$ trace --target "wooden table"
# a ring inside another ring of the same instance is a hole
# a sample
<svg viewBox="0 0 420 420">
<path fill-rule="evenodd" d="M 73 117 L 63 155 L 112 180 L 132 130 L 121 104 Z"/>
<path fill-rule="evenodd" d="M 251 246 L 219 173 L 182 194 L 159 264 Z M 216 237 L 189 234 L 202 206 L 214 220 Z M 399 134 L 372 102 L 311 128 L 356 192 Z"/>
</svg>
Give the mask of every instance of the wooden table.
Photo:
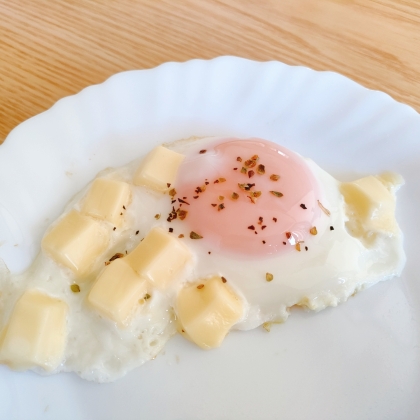
<svg viewBox="0 0 420 420">
<path fill-rule="evenodd" d="M 183 61 L 193 58 L 211 58 L 221 55 L 236 55 L 257 60 L 277 60 L 290 64 L 307 66 L 319 70 L 332 70 L 343 74 L 370 88 L 385 91 L 395 98 L 420 110 L 420 2 L 416 0 L 143 0 L 97 1 L 0 0 L 0 144 L 14 126 L 26 119 L 47 109 L 61 97 L 76 93 L 86 86 L 101 82 L 114 73 L 130 69 L 150 68 L 167 61 Z"/>
</svg>

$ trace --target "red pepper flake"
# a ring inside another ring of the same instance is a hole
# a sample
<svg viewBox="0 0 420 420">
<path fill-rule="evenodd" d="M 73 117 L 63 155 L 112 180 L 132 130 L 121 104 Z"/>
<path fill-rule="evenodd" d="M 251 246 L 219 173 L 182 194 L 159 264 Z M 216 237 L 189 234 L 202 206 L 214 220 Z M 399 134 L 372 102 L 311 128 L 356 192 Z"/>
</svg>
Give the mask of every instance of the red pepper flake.
<svg viewBox="0 0 420 420">
<path fill-rule="evenodd" d="M 235 192 L 233 192 L 231 196 L 231 197 L 233 200 L 237 200 L 239 197 L 239 195 Z"/>
<path fill-rule="evenodd" d="M 203 154 L 206 153 L 207 150 L 203 149 L 204 150 L 200 150 L 199 154 Z"/>
<path fill-rule="evenodd" d="M 248 229 L 252 230 L 256 230 L 255 229 L 254 225 L 250 225 L 249 227 L 248 225 Z"/>
<path fill-rule="evenodd" d="M 216 184 L 220 182 L 220 181 L 218 179 L 213 182 Z"/>
<path fill-rule="evenodd" d="M 252 168 L 256 166 L 256 160 L 250 159 L 246 161 L 245 161 L 244 165 L 246 166 L 244 167 Z"/>
<path fill-rule="evenodd" d="M 178 201 L 181 203 L 185 204 L 190 205 L 189 203 L 182 199 L 178 198 Z"/>
<path fill-rule="evenodd" d="M 187 217 L 188 211 L 182 209 L 178 209 L 177 212 L 178 216 L 180 220 L 184 220 Z"/>
<path fill-rule="evenodd" d="M 315 226 L 310 229 L 310 234 L 315 235 L 317 235 L 317 229 Z"/>
<path fill-rule="evenodd" d="M 250 191 L 251 188 L 255 186 L 255 183 L 246 183 L 242 184 L 238 183 L 238 186 L 242 189 L 246 191 Z"/>
<path fill-rule="evenodd" d="M 173 200 L 172 199 L 171 204 L 174 204 L 176 201 L 177 200 Z"/>
<path fill-rule="evenodd" d="M 184 238 L 184 236 L 185 235 L 182 234 L 178 235 L 178 238 Z"/>
<path fill-rule="evenodd" d="M 116 229 L 116 227 L 113 227 L 113 231 L 117 230 Z"/>
<path fill-rule="evenodd" d="M 221 177 L 217 180 L 221 183 L 226 182 L 226 179 L 222 177 Z"/>
<path fill-rule="evenodd" d="M 190 234 L 190 238 L 193 239 L 202 239 L 203 237 L 195 232 L 193 231 L 191 231 Z"/>
<path fill-rule="evenodd" d="M 308 247 L 306 245 L 305 247 L 305 251 L 308 251 Z"/>
<path fill-rule="evenodd" d="M 252 196 L 247 196 L 247 198 L 249 198 L 251 202 L 251 203 L 255 204 L 256 202 L 256 198 L 255 198 Z"/>
<path fill-rule="evenodd" d="M 209 182 L 207 181 L 206 180 L 205 185 L 209 185 Z"/>
<path fill-rule="evenodd" d="M 211 251 L 208 251 L 209 256 L 211 253 Z"/>
<path fill-rule="evenodd" d="M 254 231 L 254 234 L 258 234 L 258 232 L 256 231 Z"/>
<path fill-rule="evenodd" d="M 290 239 L 292 236 L 291 232 L 286 232 L 285 234 L 287 239 Z"/>
<path fill-rule="evenodd" d="M 286 245 L 286 242 L 283 241 L 283 245 Z"/>
<path fill-rule="evenodd" d="M 267 241 L 263 240 L 262 243 L 265 244 L 266 242 Z"/>
<path fill-rule="evenodd" d="M 136 235 L 138 235 L 139 234 L 139 230 L 137 230 L 135 234 Z"/>
<path fill-rule="evenodd" d="M 223 283 L 226 283 L 227 282 L 226 278 L 222 276 L 221 279 Z"/>
<path fill-rule="evenodd" d="M 204 284 L 201 284 L 197 286 L 197 289 L 201 289 L 204 288 Z"/>
<path fill-rule="evenodd" d="M 218 211 L 220 211 L 224 209 L 225 207 L 226 206 L 222 203 L 218 205 Z"/>
<path fill-rule="evenodd" d="M 237 157 L 237 159 L 235 159 L 239 162 L 242 162 L 242 158 L 241 157 Z"/>
<path fill-rule="evenodd" d="M 168 194 L 172 197 L 174 197 L 176 195 L 176 191 L 174 187 L 173 189 L 170 190 Z"/>
<path fill-rule="evenodd" d="M 322 211 L 328 216 L 332 215 L 331 214 L 330 211 L 323 206 L 319 200 L 317 200 L 318 202 L 318 204 Z"/>
<path fill-rule="evenodd" d="M 248 177 L 251 178 L 253 175 L 254 177 L 255 172 L 252 170 L 251 169 L 248 173 Z"/>
<path fill-rule="evenodd" d="M 259 164 L 257 168 L 257 173 L 261 175 L 265 174 L 265 166 L 261 164 Z"/>
<path fill-rule="evenodd" d="M 277 197 L 281 197 L 284 195 L 280 192 L 274 191 L 270 191 L 270 193 Z"/>
<path fill-rule="evenodd" d="M 264 225 L 262 227 L 261 225 L 261 230 L 263 230 L 268 226 Z"/>
<path fill-rule="evenodd" d="M 167 188 L 170 188 L 171 184 L 172 183 L 167 183 Z"/>
<path fill-rule="evenodd" d="M 273 221 L 276 222 L 277 222 L 277 218 L 273 217 Z"/>
<path fill-rule="evenodd" d="M 216 204 L 211 204 L 211 206 L 216 207 L 218 205 Z"/>
<path fill-rule="evenodd" d="M 173 228 L 169 228 L 169 232 L 172 233 L 173 232 Z"/>
<path fill-rule="evenodd" d="M 278 181 L 280 178 L 280 176 L 276 174 L 272 174 L 270 177 L 270 180 L 274 181 Z"/>
<path fill-rule="evenodd" d="M 193 196 L 193 199 L 195 199 L 199 198 L 199 196 Z"/>
<path fill-rule="evenodd" d="M 307 209 L 306 205 L 302 203 L 301 205 L 300 203 L 300 207 L 303 209 Z"/>
<path fill-rule="evenodd" d="M 224 196 L 220 196 L 217 198 L 221 201 L 225 200 L 224 199 Z"/>
<path fill-rule="evenodd" d="M 244 174 L 247 174 L 247 169 L 244 167 L 242 167 L 240 172 Z"/>
<path fill-rule="evenodd" d="M 263 221 L 263 217 L 259 217 L 259 221 L 258 224 L 260 224 L 261 225 Z"/>
<path fill-rule="evenodd" d="M 239 168 L 236 167 L 234 168 L 233 169 L 233 170 L 237 170 Z"/>
<path fill-rule="evenodd" d="M 332 226 L 330 226 L 330 231 L 333 231 L 334 229 L 334 227 Z"/>
</svg>

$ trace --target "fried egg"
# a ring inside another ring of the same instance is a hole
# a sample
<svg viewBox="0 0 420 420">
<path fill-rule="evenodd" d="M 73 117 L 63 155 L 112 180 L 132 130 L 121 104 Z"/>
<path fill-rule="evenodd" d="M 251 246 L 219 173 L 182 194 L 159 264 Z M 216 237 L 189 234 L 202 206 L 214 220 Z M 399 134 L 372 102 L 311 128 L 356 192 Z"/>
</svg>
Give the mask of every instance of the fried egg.
<svg viewBox="0 0 420 420">
<path fill-rule="evenodd" d="M 89 265 L 89 274 L 78 275 L 70 266 L 58 261 L 46 246 L 27 273 L 12 276 L 0 269 L 0 318 L 4 342 L 9 320 L 25 290 L 39 291 L 67 304 L 65 349 L 58 365 L 50 369 L 40 366 L 34 368 L 38 373 L 75 372 L 83 378 L 99 382 L 112 381 L 157 355 L 170 337 L 178 331 L 194 341 L 183 321 L 180 294 L 192 286 L 202 289 L 213 278 L 221 278 L 231 294 L 239 303 L 230 329 L 247 330 L 263 325 L 267 328 L 271 322 L 284 322 L 295 305 L 318 311 L 345 301 L 357 292 L 378 282 L 400 275 L 405 263 L 401 233 L 395 220 L 395 193 L 404 180 L 396 174 L 385 174 L 363 178 L 352 183 L 341 183 L 311 161 L 281 146 L 261 139 L 206 138 L 180 141 L 164 146 L 182 157 L 173 183 L 150 189 L 151 178 L 142 186 L 132 181 L 147 158 L 143 157 L 121 168 L 104 170 L 97 178 L 129 184 L 129 194 L 119 196 L 121 203 L 118 212 L 100 220 L 94 212 L 83 223 L 95 220 L 96 235 L 106 232 L 105 250 Z M 146 280 L 134 299 L 136 303 L 121 319 L 121 323 L 92 306 L 89 296 L 94 286 L 116 259 L 130 263 L 143 240 L 148 243 L 151 232 L 157 232 L 180 247 L 177 251 L 186 258 L 177 270 L 171 271 L 171 281 L 163 286 L 153 282 L 152 270 L 172 269 L 173 261 L 165 269 L 165 261 L 140 273 Z M 72 212 L 84 212 L 88 193 L 92 187 L 92 182 L 68 203 L 61 218 L 52 225 L 46 235 L 50 233 Z M 0 347 L 0 360 L 14 368 L 27 368 L 4 356 Z"/>
</svg>

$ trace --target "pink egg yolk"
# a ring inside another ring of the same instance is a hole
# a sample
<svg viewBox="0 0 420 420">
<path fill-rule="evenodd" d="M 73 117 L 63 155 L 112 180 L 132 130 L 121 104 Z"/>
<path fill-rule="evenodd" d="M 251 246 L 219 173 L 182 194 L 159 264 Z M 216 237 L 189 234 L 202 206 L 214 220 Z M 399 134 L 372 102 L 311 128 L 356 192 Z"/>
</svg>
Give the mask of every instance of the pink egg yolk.
<svg viewBox="0 0 420 420">
<path fill-rule="evenodd" d="M 304 244 L 321 213 L 318 201 L 320 197 L 320 189 L 316 179 L 303 158 L 282 146 L 257 138 L 247 140 L 229 139 L 218 139 L 204 150 L 187 155 L 179 170 L 177 182 L 175 199 L 182 204 L 182 209 L 187 211 L 183 222 L 189 230 L 201 236 L 200 242 L 212 249 L 248 257 L 270 255 L 293 249 L 306 249 Z"/>
</svg>

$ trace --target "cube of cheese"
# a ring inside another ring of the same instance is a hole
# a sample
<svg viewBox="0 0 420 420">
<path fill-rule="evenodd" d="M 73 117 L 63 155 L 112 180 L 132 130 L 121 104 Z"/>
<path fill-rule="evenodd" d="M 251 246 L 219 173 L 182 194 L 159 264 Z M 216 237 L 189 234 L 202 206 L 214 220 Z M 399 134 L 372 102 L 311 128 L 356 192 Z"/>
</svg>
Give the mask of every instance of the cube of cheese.
<svg viewBox="0 0 420 420">
<path fill-rule="evenodd" d="M 93 183 L 84 201 L 81 212 L 92 217 L 107 221 L 111 223 L 115 226 L 119 226 L 122 223 L 124 207 L 127 207 L 130 201 L 131 193 L 129 185 L 124 182 L 101 178 L 97 178 Z"/>
<path fill-rule="evenodd" d="M 135 185 L 142 185 L 161 192 L 167 192 L 174 184 L 179 167 L 185 156 L 159 145 L 148 154 L 135 174 L 133 181 Z"/>
<path fill-rule="evenodd" d="M 176 309 L 178 318 L 181 325 L 181 331 L 184 335 L 203 349 L 207 349 L 219 347 L 232 326 L 242 317 L 243 311 L 243 305 L 240 299 L 220 277 L 216 276 L 208 280 L 187 286 L 180 291 L 176 303 Z"/>
<path fill-rule="evenodd" d="M 191 257 L 190 251 L 182 242 L 161 228 L 153 228 L 140 243 L 125 259 L 138 274 L 148 279 L 154 287 L 161 289 L 165 289 L 169 283 L 181 270 L 186 264 Z"/>
<path fill-rule="evenodd" d="M 124 327 L 128 325 L 135 310 L 139 305 L 139 300 L 145 296 L 147 289 L 147 281 L 135 273 L 133 269 L 126 263 L 125 258 L 121 258 L 113 261 L 110 265 L 106 266 L 89 293 L 88 297 L 88 301 L 99 313 L 117 323 L 120 327 Z"/>
<path fill-rule="evenodd" d="M 110 232 L 100 224 L 101 223 L 74 210 L 72 210 L 53 227 L 44 237 L 42 243 L 43 249 L 57 262 L 69 268 L 79 277 L 87 274 L 91 268 L 95 259 L 106 250 L 109 243 Z"/>
<path fill-rule="evenodd" d="M 352 213 L 352 217 L 356 218 L 365 230 L 371 231 L 395 232 L 397 226 L 395 218 L 395 197 L 384 185 L 377 177 L 369 176 L 355 181 L 342 184 L 340 189 L 349 208 Z"/>
<path fill-rule="evenodd" d="M 34 290 L 25 292 L 15 305 L 8 324 L 5 329 L 0 346 L 0 361 L 8 365 L 12 368 L 21 370 L 36 367 L 40 367 L 48 371 L 56 369 L 62 360 L 65 346 L 66 334 L 66 319 L 68 308 L 67 303 Z"/>
</svg>

